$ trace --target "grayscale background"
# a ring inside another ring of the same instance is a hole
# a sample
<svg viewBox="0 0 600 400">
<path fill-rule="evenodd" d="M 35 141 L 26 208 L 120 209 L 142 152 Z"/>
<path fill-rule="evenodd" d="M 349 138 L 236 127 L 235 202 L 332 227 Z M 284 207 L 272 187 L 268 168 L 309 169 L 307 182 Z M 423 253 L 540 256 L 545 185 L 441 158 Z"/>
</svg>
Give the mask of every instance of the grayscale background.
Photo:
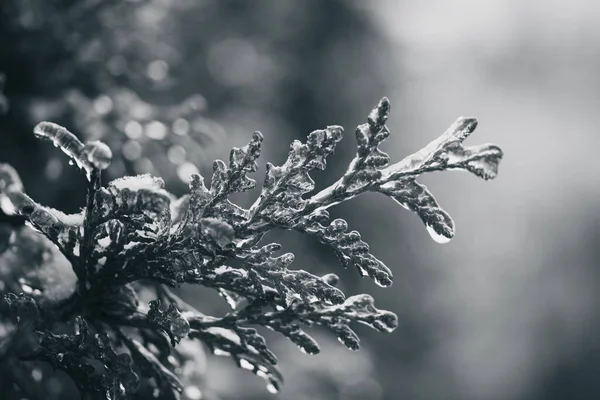
<svg viewBox="0 0 600 400">
<path fill-rule="evenodd" d="M 262 131 L 266 141 L 257 179 L 261 181 L 265 161 L 283 162 L 291 139 L 302 139 L 309 131 L 335 124 L 345 126 L 346 136 L 325 172 L 315 177 L 320 186 L 334 182 L 355 153 L 353 131 L 382 96 L 389 97 L 393 109 L 388 124 L 392 135 L 383 148 L 397 161 L 437 137 L 459 116 L 476 116 L 480 125 L 466 144 L 496 143 L 506 152 L 497 179 L 486 183 L 466 173 L 445 172 L 420 178 L 457 223 L 456 239 L 443 246 L 432 241 L 418 217 L 382 196 L 368 195 L 333 209 L 332 216 L 345 218 L 371 246 L 372 252 L 392 269 L 396 283 L 385 290 L 349 271 L 341 271 L 331 251 L 297 234 L 280 234 L 286 250 L 297 253 L 296 266 L 316 273 L 336 272 L 346 294 L 371 293 L 380 308 L 397 312 L 401 326 L 389 336 L 358 327 L 363 349 L 352 353 L 325 332 L 312 331 L 324 349 L 319 356 L 305 355 L 283 337 L 266 335 L 287 380 L 278 398 L 265 390 L 263 381 L 225 359 L 210 355 L 198 369 L 199 386 L 207 399 L 351 400 L 555 400 L 600 398 L 600 212 L 598 208 L 600 79 L 600 4 L 592 0 L 396 0 L 315 0 L 281 1 L 154 0 L 122 1 L 2 0 L 0 6 L 0 72 L 5 75 L 0 106 L 0 162 L 10 162 L 20 173 L 29 194 L 41 203 L 72 213 L 84 204 L 85 181 L 52 147 L 34 140 L 31 128 L 42 119 L 63 124 L 83 139 L 102 139 L 115 149 L 116 158 L 109 172 L 112 177 L 147 172 L 163 176 L 171 192 L 183 194 L 187 175 L 197 170 L 208 176 L 213 158 L 227 159 L 230 147 L 244 145 L 254 130 Z M 211 290 L 184 286 L 180 293 L 206 313 L 224 314 L 227 306 Z M 239 197 L 240 204 L 250 204 L 252 197 Z M 1 222 L 19 223 L 0 214 Z"/>
</svg>

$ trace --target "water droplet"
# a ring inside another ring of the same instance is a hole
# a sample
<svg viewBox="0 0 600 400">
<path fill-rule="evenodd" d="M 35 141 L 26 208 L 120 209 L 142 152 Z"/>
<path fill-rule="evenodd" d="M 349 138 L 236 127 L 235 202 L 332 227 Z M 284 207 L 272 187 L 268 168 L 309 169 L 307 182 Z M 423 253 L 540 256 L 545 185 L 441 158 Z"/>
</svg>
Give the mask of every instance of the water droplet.
<svg viewBox="0 0 600 400">
<path fill-rule="evenodd" d="M 69 165 L 73 166 L 74 165 L 74 161 L 73 160 L 69 160 L 68 163 Z"/>
<path fill-rule="evenodd" d="M 62 362 L 64 358 L 64 354 L 62 353 L 58 353 L 56 356 L 58 361 L 61 362 Z"/>
<path fill-rule="evenodd" d="M 425 225 L 428 232 L 432 239 L 438 243 L 443 244 L 447 243 L 451 241 L 452 237 L 448 237 L 440 234 L 434 230 L 434 228 L 429 225 Z"/>
<path fill-rule="evenodd" d="M 273 394 L 277 394 L 279 391 L 279 390 L 276 386 L 271 383 L 268 383 L 266 387 L 269 392 Z"/>
</svg>

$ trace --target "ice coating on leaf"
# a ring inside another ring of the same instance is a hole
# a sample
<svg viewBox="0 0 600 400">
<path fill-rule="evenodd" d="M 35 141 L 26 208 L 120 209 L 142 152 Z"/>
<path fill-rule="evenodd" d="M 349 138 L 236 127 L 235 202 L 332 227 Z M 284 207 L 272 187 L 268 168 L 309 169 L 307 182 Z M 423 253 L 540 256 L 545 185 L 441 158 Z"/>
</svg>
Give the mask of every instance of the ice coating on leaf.
<svg viewBox="0 0 600 400">
<path fill-rule="evenodd" d="M 8 194 L 12 193 L 19 193 L 23 191 L 23 185 L 18 174 L 14 168 L 7 164 L 0 163 L 0 208 L 6 215 L 13 215 L 19 212 Z"/>
<path fill-rule="evenodd" d="M 252 299 L 261 298 L 265 295 L 263 287 L 258 276 L 254 271 L 222 266 L 216 269 L 208 267 L 204 269 L 201 277 L 199 278 L 198 283 L 217 289 L 225 297 L 232 308 L 237 304 L 240 299 L 232 297 L 233 295 L 240 296 L 247 299 Z"/>
<path fill-rule="evenodd" d="M 322 242 L 330 246 L 335 250 L 339 260 L 346 269 L 349 266 L 355 266 L 363 276 L 370 276 L 379 286 L 390 286 L 392 283 L 392 273 L 384 264 L 370 253 L 369 246 L 361 239 L 361 235 L 356 231 L 347 232 L 348 226 L 346 222 L 342 219 L 337 219 L 333 221 L 326 227 L 317 221 L 324 221 L 320 218 L 307 218 L 299 229 L 305 232 L 313 235 Z"/>
<path fill-rule="evenodd" d="M 204 332 L 217 336 L 221 336 L 238 345 L 241 345 L 241 340 L 239 336 L 233 331 L 232 330 L 219 327 L 211 327 L 204 329 Z"/>
<path fill-rule="evenodd" d="M 317 342 L 309 335 L 304 331 L 295 323 L 281 323 L 275 322 L 269 325 L 270 328 L 279 332 L 286 336 L 291 341 L 298 346 L 301 351 L 307 354 L 317 354 L 320 352 L 320 348 Z"/>
<path fill-rule="evenodd" d="M 420 184 L 412 178 L 398 180 L 380 186 L 380 191 L 389 196 L 405 208 L 418 214 L 425 225 L 432 238 L 439 243 L 446 243 L 452 239 L 454 235 L 454 223 L 450 215 L 439 206 L 434 196 L 428 191 L 426 186 Z"/>
<path fill-rule="evenodd" d="M 89 143 L 85 145 L 73 134 L 65 128 L 59 125 L 49 122 L 40 122 L 34 129 L 34 133 L 37 137 L 51 140 L 56 147 L 60 147 L 63 152 L 68 155 L 79 168 L 85 170 L 89 180 L 91 176 L 91 172 L 95 169 L 103 170 L 109 166 L 112 156 L 112 152 L 104 143 L 97 141 Z"/>
<path fill-rule="evenodd" d="M 253 272 L 263 280 L 265 284 L 271 286 L 278 291 L 283 299 L 290 299 L 296 295 L 305 300 L 310 301 L 311 298 L 315 297 L 322 301 L 335 304 L 343 302 L 345 298 L 342 292 L 338 289 L 330 285 L 318 277 L 303 270 L 291 270 L 287 268 L 292 262 L 294 258 L 293 254 L 289 253 L 276 257 L 272 256 L 277 247 L 267 245 L 260 248 L 253 248 L 239 255 L 238 258 L 251 268 Z"/>
<path fill-rule="evenodd" d="M 112 153 L 110 149 L 107 145 L 102 142 L 98 141 L 93 141 L 85 144 L 83 148 L 83 153 L 87 158 L 88 161 L 96 168 L 102 170 L 106 169 L 110 165 L 112 158 Z"/>
<path fill-rule="evenodd" d="M 214 354 L 228 356 L 232 357 L 239 367 L 250 371 L 256 375 L 262 377 L 267 382 L 267 386 L 272 386 L 275 390 L 280 390 L 283 380 L 282 376 L 275 366 L 276 360 L 275 356 L 267 349 L 263 338 L 258 335 L 255 330 L 238 331 L 235 339 L 232 338 L 231 331 L 226 329 L 225 330 L 212 328 L 201 329 L 193 329 L 190 333 L 190 337 L 200 339 L 212 350 Z"/>
<path fill-rule="evenodd" d="M 199 223 L 203 233 L 209 238 L 213 241 L 221 248 L 223 248 L 230 244 L 233 241 L 235 232 L 232 226 L 225 222 L 221 220 L 214 218 L 204 218 L 199 221 Z"/>
<path fill-rule="evenodd" d="M 313 131 L 308 135 L 306 145 L 296 139 L 291 145 L 287 160 L 282 166 L 278 167 L 267 162 L 267 171 L 260 197 L 256 201 L 250 209 L 251 221 L 259 218 L 286 226 L 292 221 L 297 213 L 302 210 L 307 201 L 302 196 L 314 189 L 314 183 L 309 174 L 310 170 L 326 168 L 326 158 L 333 153 L 337 144 L 343 138 L 343 129 L 338 126 L 330 126 L 323 130 Z"/>
<path fill-rule="evenodd" d="M 455 169 L 464 169 L 486 180 L 494 178 L 497 174 L 499 163 L 504 154 L 499 147 L 490 144 L 467 147 L 463 147 L 462 143 L 475 129 L 477 125 L 477 119 L 460 117 L 438 138 L 431 142 L 421 150 L 393 165 L 383 170 L 383 180 L 388 181 L 396 179 L 401 176 L 412 175 L 438 170 Z"/>
<path fill-rule="evenodd" d="M 263 138 L 261 132 L 254 132 L 250 141 L 245 147 L 239 148 L 235 147 L 231 150 L 229 160 L 229 167 L 222 160 L 216 160 L 213 164 L 213 173 L 210 191 L 215 203 L 226 200 L 229 195 L 235 193 L 254 189 L 256 182 L 250 178 L 246 174 L 257 171 L 258 165 L 256 161 L 260 154 Z"/>
<path fill-rule="evenodd" d="M 398 323 L 396 315 L 388 311 L 380 310 L 376 308 L 372 297 L 368 295 L 357 295 L 348 298 L 341 305 L 327 305 L 322 302 L 315 302 L 309 303 L 298 300 L 293 302 L 288 306 L 265 314 L 261 307 L 252 304 L 238 314 L 245 317 L 249 323 L 260 324 L 283 334 L 300 347 L 302 351 L 311 354 L 319 353 L 319 346 L 314 340 L 300 328 L 297 320 L 307 325 L 318 324 L 331 330 L 344 345 L 353 350 L 359 350 L 359 338 L 349 325 L 354 322 L 359 322 L 381 332 L 391 332 L 397 327 Z"/>
<path fill-rule="evenodd" d="M 20 191 L 12 191 L 4 194 L 0 193 L 3 209 L 9 205 L 12 211 L 26 218 L 33 227 L 41 232 L 57 246 L 71 262 L 78 256 L 75 252 L 79 242 L 78 231 L 82 221 L 82 214 L 68 215 L 56 210 L 42 206 L 37 203 L 26 194 Z"/>
<path fill-rule="evenodd" d="M 160 309 L 161 301 L 157 299 L 152 301 L 149 303 L 150 309 L 147 316 L 149 322 L 162 330 L 169 335 L 172 345 L 174 346 L 182 339 L 186 337 L 190 331 L 190 325 L 188 321 L 174 304 L 170 304 L 166 310 L 164 311 Z"/>
</svg>

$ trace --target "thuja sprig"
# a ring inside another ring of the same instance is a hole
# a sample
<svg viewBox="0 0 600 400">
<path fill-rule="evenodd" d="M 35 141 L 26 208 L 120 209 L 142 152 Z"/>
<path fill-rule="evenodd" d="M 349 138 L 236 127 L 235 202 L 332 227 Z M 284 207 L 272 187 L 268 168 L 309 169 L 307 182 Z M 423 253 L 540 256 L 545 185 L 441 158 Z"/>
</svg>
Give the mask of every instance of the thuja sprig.
<svg viewBox="0 0 600 400">
<path fill-rule="evenodd" d="M 319 325 L 331 331 L 348 349 L 359 349 L 359 339 L 350 325 L 358 321 L 382 332 L 392 332 L 399 322 L 393 313 L 377 309 L 371 296 L 363 294 L 347 297 L 336 286 L 338 275 L 330 274 L 320 277 L 293 267 L 294 254 L 281 252 L 279 243 L 261 243 L 263 236 L 272 229 L 289 229 L 311 235 L 334 250 L 344 267 L 352 266 L 382 286 L 392 285 L 392 273 L 370 250 L 359 234 L 342 219 L 329 220 L 328 208 L 367 192 L 383 193 L 419 216 L 434 239 L 442 243 L 454 237 L 454 222 L 425 187 L 415 180 L 421 173 L 462 168 L 484 179 L 494 178 L 503 152 L 494 145 L 465 147 L 461 144 L 476 127 L 475 119 L 459 118 L 444 134 L 416 153 L 394 164 L 380 146 L 390 134 L 386 124 L 391 106 L 386 97 L 370 112 L 366 123 L 356 129 L 357 152 L 343 176 L 332 185 L 312 195 L 315 185 L 310 175 L 313 170 L 324 170 L 344 132 L 338 125 L 310 132 L 305 143 L 296 140 L 291 144 L 288 158 L 280 167 L 267 162 L 266 174 L 259 196 L 248 210 L 230 201 L 230 195 L 254 189 L 257 183 L 247 175 L 257 171 L 263 136 L 256 131 L 247 146 L 232 149 L 228 163 L 216 160 L 209 187 L 198 173 L 190 178 L 189 193 L 178 199 L 164 189 L 163 180 L 147 175 L 121 178 L 101 186 L 101 172 L 110 165 L 111 150 L 101 142 L 82 143 L 65 128 L 44 121 L 33 132 L 62 149 L 85 174 L 89 181 L 86 208 L 72 216 L 38 204 L 27 195 L 14 168 L 0 163 L 0 204 L 5 212 L 25 216 L 31 226 L 50 239 L 69 260 L 79 282 L 72 296 L 53 303 L 43 302 L 43 295 L 7 294 L 2 307 L 4 319 L 22 334 L 11 338 L 17 344 L 26 339 L 30 346 L 16 346 L 1 357 L 44 360 L 72 375 L 82 392 L 94 399 L 122 399 L 137 391 L 140 380 L 146 379 L 154 392 L 175 399 L 184 387 L 175 374 L 170 355 L 182 340 L 199 340 L 216 354 L 231 356 L 238 365 L 266 379 L 270 391 L 279 391 L 283 378 L 276 366 L 277 359 L 253 325 L 282 333 L 306 353 L 319 353 L 319 345 L 301 326 Z M 233 308 L 223 317 L 206 316 L 166 289 L 184 284 L 198 284 L 216 289 Z M 139 295 L 141 289 L 154 293 L 155 301 L 141 301 Z M 58 323 L 64 325 L 60 336 L 52 331 Z M 92 365 L 103 365 L 100 374 Z"/>
</svg>

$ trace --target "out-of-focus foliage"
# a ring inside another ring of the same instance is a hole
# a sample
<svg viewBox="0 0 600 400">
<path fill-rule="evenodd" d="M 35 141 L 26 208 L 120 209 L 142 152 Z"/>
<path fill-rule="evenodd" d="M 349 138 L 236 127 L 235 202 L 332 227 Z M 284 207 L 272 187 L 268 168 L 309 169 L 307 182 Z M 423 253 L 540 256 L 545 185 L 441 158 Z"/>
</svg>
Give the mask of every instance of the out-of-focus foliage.
<svg viewBox="0 0 600 400">
<path fill-rule="evenodd" d="M 307 354 L 320 352 L 317 342 L 300 327 L 320 325 L 331 331 L 346 347 L 357 351 L 360 340 L 349 324 L 359 322 L 381 332 L 392 332 L 398 324 L 396 314 L 376 309 L 372 297 L 365 294 L 347 297 L 335 286 L 339 278 L 334 274 L 318 277 L 306 271 L 289 268 L 294 259 L 293 253 L 276 254 L 282 247 L 279 243 L 260 244 L 265 234 L 274 229 L 294 230 L 313 236 L 334 249 L 344 267 L 354 265 L 362 276 L 369 276 L 382 287 L 392 284 L 391 271 L 371 254 L 357 231 L 346 232 L 349 226 L 342 218 L 331 221 L 326 209 L 368 191 L 384 193 L 419 215 L 436 241 L 449 240 L 453 236 L 452 220 L 437 204 L 431 194 L 413 179 L 425 172 L 462 168 L 486 179 L 495 177 L 502 152 L 496 145 L 462 148 L 462 141 L 475 129 L 476 120 L 460 118 L 448 131 L 420 151 L 393 165 L 377 146 L 388 137 L 389 101 L 384 97 L 368 116 L 367 122 L 356 129 L 357 153 L 340 180 L 311 196 L 315 186 L 309 172 L 326 169 L 326 161 L 344 135 L 339 125 L 311 132 L 304 143 L 297 140 L 291 144 L 288 158 L 280 167 L 267 162 L 266 176 L 258 199 L 247 209 L 230 202 L 230 195 L 254 189 L 256 182 L 247 175 L 257 170 L 263 137 L 256 131 L 248 145 L 231 150 L 228 164 L 215 160 L 210 184 L 207 188 L 201 175 L 192 173 L 188 193 L 179 199 L 165 190 L 163 180 L 146 174 L 112 180 L 106 188 L 101 185 L 101 172 L 109 167 L 113 152 L 99 140 L 85 143 L 60 125 L 44 122 L 35 126 L 34 133 L 58 146 L 86 176 L 89 182 L 85 208 L 80 213 L 68 215 L 35 202 L 24 191 L 23 185 L 15 170 L 7 164 L 0 164 L 0 203 L 5 213 L 23 215 L 31 226 L 52 242 L 70 263 L 76 278 L 71 292 L 58 299 L 45 298 L 44 285 L 48 280 L 43 259 L 35 273 L 22 277 L 12 267 L 4 271 L 0 350 L 0 360 L 22 367 L 8 372 L 5 378 L 28 396 L 37 396 L 38 389 L 24 384 L 33 370 L 23 373 L 24 361 L 43 361 L 68 374 L 84 398 L 114 400 L 137 396 L 176 399 L 196 388 L 177 366 L 201 352 L 177 353 L 178 344 L 191 339 L 202 342 L 215 354 L 232 357 L 238 366 L 266 379 L 268 391 L 279 392 L 283 381 L 275 356 L 257 330 L 247 325 L 259 325 L 283 334 Z M 208 316 L 194 309 L 168 290 L 188 282 L 216 289 L 228 302 L 233 310 L 221 317 Z M 17 240 L 11 232 L 4 250 Z"/>
</svg>

